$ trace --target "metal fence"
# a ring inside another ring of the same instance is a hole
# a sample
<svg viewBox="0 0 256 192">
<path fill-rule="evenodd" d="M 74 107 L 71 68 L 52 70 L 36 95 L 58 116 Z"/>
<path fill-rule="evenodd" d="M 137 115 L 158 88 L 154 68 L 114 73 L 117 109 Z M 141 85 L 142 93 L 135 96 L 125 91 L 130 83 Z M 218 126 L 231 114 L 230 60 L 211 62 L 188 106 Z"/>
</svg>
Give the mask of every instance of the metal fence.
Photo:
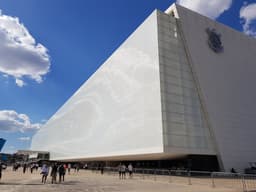
<svg viewBox="0 0 256 192">
<path fill-rule="evenodd" d="M 242 174 L 238 173 L 220 172 L 195 171 L 179 170 L 155 169 L 149 169 L 133 168 L 133 174 L 132 179 L 140 179 L 144 180 L 144 179 L 156 181 L 161 181 L 173 183 L 179 183 L 183 184 L 185 183 L 189 185 L 206 185 L 210 186 L 214 188 L 222 187 L 227 188 L 233 188 L 243 192 L 256 191 L 256 175 Z M 113 175 L 118 177 L 118 167 L 104 167 L 104 174 Z M 94 172 L 98 173 L 101 170 L 97 167 L 91 167 L 90 169 Z M 126 179 L 130 177 L 126 175 Z"/>
<path fill-rule="evenodd" d="M 237 173 L 219 172 L 213 172 L 212 175 L 212 187 L 225 186 L 225 187 L 234 188 L 240 189 L 240 190 L 245 192 L 250 191 L 255 191 L 256 189 L 256 175 L 244 174 Z"/>
</svg>

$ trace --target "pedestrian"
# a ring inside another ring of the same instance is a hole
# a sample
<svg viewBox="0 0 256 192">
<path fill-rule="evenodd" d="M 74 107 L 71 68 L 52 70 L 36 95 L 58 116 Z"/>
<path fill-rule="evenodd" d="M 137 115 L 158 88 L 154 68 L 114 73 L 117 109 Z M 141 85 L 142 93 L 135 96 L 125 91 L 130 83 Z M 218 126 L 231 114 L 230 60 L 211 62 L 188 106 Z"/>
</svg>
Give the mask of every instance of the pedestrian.
<svg viewBox="0 0 256 192">
<path fill-rule="evenodd" d="M 65 173 L 65 169 L 62 163 L 58 168 L 59 176 L 59 184 L 62 180 L 64 182 Z"/>
<path fill-rule="evenodd" d="M 132 178 L 133 174 L 133 167 L 131 163 L 128 165 L 129 177 Z"/>
<path fill-rule="evenodd" d="M 0 161 L 0 180 L 1 182 L 2 174 L 2 163 Z"/>
<path fill-rule="evenodd" d="M 47 165 L 45 164 L 44 163 L 41 170 L 42 178 L 42 183 L 44 183 L 45 185 L 49 171 L 49 169 Z"/>
<path fill-rule="evenodd" d="M 126 167 L 124 163 L 121 167 L 121 171 L 122 179 L 126 179 Z"/>
<path fill-rule="evenodd" d="M 122 164 L 121 163 L 118 165 L 119 179 L 121 179 L 121 177 L 122 171 L 121 173 L 122 168 Z"/>
<path fill-rule="evenodd" d="M 33 170 L 35 165 L 33 164 L 31 164 L 30 167 L 31 175 L 33 172 Z"/>
<path fill-rule="evenodd" d="M 69 162 L 68 167 L 68 174 L 70 175 L 71 168 L 71 164 Z"/>
<path fill-rule="evenodd" d="M 76 169 L 77 172 L 79 172 L 80 166 L 81 165 L 77 164 Z"/>
<path fill-rule="evenodd" d="M 27 168 L 27 164 L 25 162 L 23 165 L 23 174 L 25 174 Z"/>
<path fill-rule="evenodd" d="M 51 170 L 52 183 L 51 181 L 52 185 L 54 182 L 56 185 L 56 181 L 58 168 L 56 163 L 54 163 Z"/>
<path fill-rule="evenodd" d="M 78 165 L 76 163 L 74 166 L 74 172 L 77 172 L 78 168 Z"/>
<path fill-rule="evenodd" d="M 101 172 L 102 176 L 104 172 L 104 165 L 102 164 L 100 168 Z"/>
<path fill-rule="evenodd" d="M 20 164 L 16 163 L 14 163 L 13 168 L 14 171 L 17 171 L 20 166 Z"/>
</svg>

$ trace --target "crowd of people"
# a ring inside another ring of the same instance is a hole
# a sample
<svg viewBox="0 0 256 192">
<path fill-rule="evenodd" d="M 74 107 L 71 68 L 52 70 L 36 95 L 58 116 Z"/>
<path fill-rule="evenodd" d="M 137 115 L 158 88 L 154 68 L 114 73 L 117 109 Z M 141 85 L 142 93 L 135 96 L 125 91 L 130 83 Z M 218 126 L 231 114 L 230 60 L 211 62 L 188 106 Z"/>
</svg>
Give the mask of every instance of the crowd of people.
<svg viewBox="0 0 256 192">
<path fill-rule="evenodd" d="M 66 172 L 66 168 L 67 168 L 66 164 L 59 164 L 55 163 L 51 166 L 51 170 L 50 174 L 51 178 L 51 182 L 52 184 L 57 183 L 57 175 L 59 175 L 59 183 L 64 182 L 64 180 Z M 49 168 L 47 164 L 43 164 L 41 170 L 42 179 L 41 182 L 45 184 L 48 176 L 49 174 Z"/>
<path fill-rule="evenodd" d="M 41 181 L 44 185 L 46 183 L 49 173 L 51 177 L 51 183 L 57 183 L 57 175 L 58 177 L 59 175 L 58 180 L 59 183 L 64 182 L 65 179 L 66 169 L 70 175 L 71 164 L 56 163 L 52 163 L 47 162 L 43 163 L 42 162 L 40 174 L 42 175 Z M 25 163 L 14 163 L 12 168 L 14 172 L 21 168 L 23 173 L 24 174 L 29 171 L 30 171 L 31 175 L 35 169 L 37 172 L 39 168 L 40 167 L 38 163 L 29 163 L 31 164 Z M 0 180 L 1 182 L 2 175 L 3 165 L 0 161 Z M 78 165 L 74 165 L 74 169 L 76 173 L 77 172 L 79 171 L 79 165 L 77 164 Z"/>
<path fill-rule="evenodd" d="M 70 174 L 71 168 L 71 167 L 73 167 L 75 172 L 79 172 L 80 166 L 79 164 L 75 164 L 71 166 L 71 164 L 56 163 L 57 162 L 53 163 L 46 162 L 41 164 L 41 166 L 37 163 L 33 163 L 27 164 L 28 163 L 19 164 L 17 163 L 13 164 L 13 171 L 17 171 L 21 166 L 22 170 L 23 174 L 24 174 L 30 170 L 31 175 L 35 169 L 37 172 L 40 166 L 41 168 L 41 169 L 40 173 L 42 177 L 41 176 L 41 181 L 44 185 L 47 181 L 48 175 L 50 175 L 52 184 L 56 184 L 58 179 L 58 183 L 64 182 L 66 173 L 66 169 L 69 175 Z M 123 163 L 120 163 L 117 168 L 118 170 L 119 175 L 119 179 L 126 179 L 126 172 L 130 173 L 129 174 L 129 178 L 132 178 L 133 174 L 133 167 L 131 163 L 127 166 Z M 104 166 L 102 165 L 97 168 L 101 171 L 102 175 L 104 171 Z M 0 162 L 0 179 L 1 181 L 2 173 L 2 165 Z M 82 168 L 86 169 L 88 168 L 86 163 L 86 165 Z"/>
</svg>

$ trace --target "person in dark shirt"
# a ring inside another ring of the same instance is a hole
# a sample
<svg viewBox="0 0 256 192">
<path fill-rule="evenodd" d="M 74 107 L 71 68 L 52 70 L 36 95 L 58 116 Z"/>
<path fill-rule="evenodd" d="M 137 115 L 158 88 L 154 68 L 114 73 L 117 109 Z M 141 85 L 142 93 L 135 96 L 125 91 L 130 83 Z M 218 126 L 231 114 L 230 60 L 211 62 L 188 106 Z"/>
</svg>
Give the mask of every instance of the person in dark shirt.
<svg viewBox="0 0 256 192">
<path fill-rule="evenodd" d="M 63 181 L 64 182 L 65 173 L 65 169 L 63 165 L 64 164 L 61 164 L 58 169 L 59 175 L 59 182 Z"/>
<path fill-rule="evenodd" d="M 56 183 L 57 174 L 58 168 L 56 163 L 54 163 L 51 170 L 52 183 L 51 181 L 52 185 L 54 183 Z"/>
<path fill-rule="evenodd" d="M 25 163 L 24 162 L 23 169 L 23 173 L 25 173 L 27 168 L 27 164 Z"/>
<path fill-rule="evenodd" d="M 0 161 L 0 181 L 2 177 L 2 163 Z"/>
</svg>

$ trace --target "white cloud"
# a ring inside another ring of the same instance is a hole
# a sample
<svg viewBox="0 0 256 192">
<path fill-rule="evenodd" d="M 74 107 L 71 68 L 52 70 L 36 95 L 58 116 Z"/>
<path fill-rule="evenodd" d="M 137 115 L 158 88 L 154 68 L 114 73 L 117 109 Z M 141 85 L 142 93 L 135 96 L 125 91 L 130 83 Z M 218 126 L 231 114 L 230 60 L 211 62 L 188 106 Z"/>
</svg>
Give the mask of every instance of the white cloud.
<svg viewBox="0 0 256 192">
<path fill-rule="evenodd" d="M 18 140 L 23 141 L 29 141 L 30 139 L 30 137 L 19 137 Z"/>
<path fill-rule="evenodd" d="M 230 8 L 232 3 L 232 0 L 177 0 L 177 4 L 179 4 L 185 7 L 195 11 L 201 14 L 209 17 L 213 19 L 215 19 L 221 15 L 222 13 Z"/>
<path fill-rule="evenodd" d="M 24 25 L 20 23 L 19 18 L 6 15 L 2 14 L 1 9 L 0 12 L 0 71 L 3 75 L 7 75 L 15 78 L 17 85 L 21 87 L 25 85 L 23 78 L 28 78 L 34 80 L 38 83 L 41 83 L 43 80 L 43 76 L 49 72 L 50 66 L 50 59 L 46 48 L 41 44 L 36 42 Z"/>
<path fill-rule="evenodd" d="M 245 33 L 251 36 L 252 36 L 256 37 L 256 7 L 256 3 L 251 3 L 253 4 L 245 5 L 240 9 L 240 18 L 243 19 L 243 29 Z"/>
<path fill-rule="evenodd" d="M 40 129 L 41 125 L 41 124 L 38 123 L 32 124 L 29 117 L 25 114 L 19 114 L 15 111 L 11 110 L 3 110 L 1 111 L 0 112 L 0 131 L 12 132 L 16 132 L 18 131 L 22 132 L 30 130 L 36 130 Z"/>
<path fill-rule="evenodd" d="M 16 79 L 15 82 L 16 82 L 17 86 L 22 87 L 25 85 L 24 81 L 20 80 L 21 79 Z"/>
</svg>

